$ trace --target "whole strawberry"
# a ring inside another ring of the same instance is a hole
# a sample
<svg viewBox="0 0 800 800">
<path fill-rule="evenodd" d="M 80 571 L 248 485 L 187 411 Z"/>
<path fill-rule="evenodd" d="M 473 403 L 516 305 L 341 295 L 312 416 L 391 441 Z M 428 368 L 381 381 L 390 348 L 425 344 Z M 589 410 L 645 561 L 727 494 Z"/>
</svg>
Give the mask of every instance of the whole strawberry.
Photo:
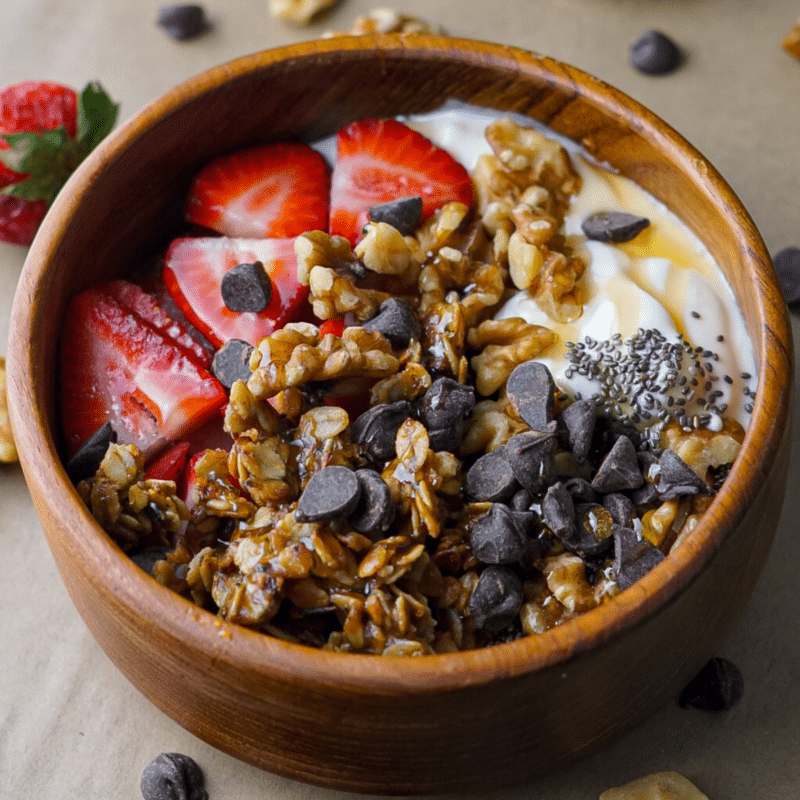
<svg viewBox="0 0 800 800">
<path fill-rule="evenodd" d="M 118 109 L 98 83 L 89 83 L 78 96 L 72 88 L 51 82 L 30 81 L 8 87 L 0 92 L 0 240 L 26 246 L 30 244 L 50 204 L 71 173 L 115 125 Z"/>
</svg>

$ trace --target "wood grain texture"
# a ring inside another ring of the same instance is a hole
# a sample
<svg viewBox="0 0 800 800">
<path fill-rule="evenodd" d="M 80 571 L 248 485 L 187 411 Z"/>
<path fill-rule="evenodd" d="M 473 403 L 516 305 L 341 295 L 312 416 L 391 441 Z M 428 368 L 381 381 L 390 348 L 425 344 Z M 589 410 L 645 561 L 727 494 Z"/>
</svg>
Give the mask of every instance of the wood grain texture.
<svg viewBox="0 0 800 800">
<path fill-rule="evenodd" d="M 602 746 L 670 701 L 708 658 L 745 604 L 768 552 L 783 496 L 788 462 L 792 359 L 789 319 L 765 247 L 744 209 L 715 169 L 664 123 L 623 94 L 571 67 L 512 48 L 441 37 L 383 36 L 309 42 L 245 57 L 202 74 L 157 100 L 103 143 L 70 179 L 31 249 L 14 304 L 8 357 L 10 410 L 26 479 L 65 586 L 96 639 L 119 668 L 147 697 L 183 726 L 220 749 L 279 774 L 340 789 L 399 794 L 483 789 L 533 776 Z M 180 228 L 183 196 L 195 171 L 216 155 L 266 140 L 318 138 L 359 117 L 429 111 L 448 98 L 530 115 L 583 144 L 598 160 L 629 176 L 672 208 L 707 246 L 730 280 L 755 347 L 760 387 L 750 428 L 730 478 L 690 541 L 617 599 L 543 635 L 479 651 L 406 660 L 328 653 L 294 646 L 221 621 L 163 588 L 134 566 L 92 521 L 61 467 L 55 415 L 56 352 L 61 320 L 68 297 L 94 281 L 119 274 L 159 251 Z"/>
</svg>

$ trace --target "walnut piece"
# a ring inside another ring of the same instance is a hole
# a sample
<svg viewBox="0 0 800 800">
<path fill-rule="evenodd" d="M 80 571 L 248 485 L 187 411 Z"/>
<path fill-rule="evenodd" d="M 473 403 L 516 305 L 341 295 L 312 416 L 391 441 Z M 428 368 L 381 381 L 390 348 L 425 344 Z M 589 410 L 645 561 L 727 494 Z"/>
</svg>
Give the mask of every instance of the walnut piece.
<svg viewBox="0 0 800 800">
<path fill-rule="evenodd" d="M 367 14 L 356 17 L 350 29 L 346 31 L 329 31 L 324 34 L 324 38 L 332 38 L 338 36 L 372 34 L 397 33 L 415 34 L 422 33 L 437 33 L 438 29 L 421 19 L 402 14 L 395 10 L 387 7 L 376 7 L 367 12 Z"/>
<path fill-rule="evenodd" d="M 786 32 L 781 41 L 783 49 L 791 55 L 800 60 L 800 19 L 798 19 L 794 26 Z"/>
<path fill-rule="evenodd" d="M 652 774 L 633 781 L 621 787 L 610 789 L 601 794 L 599 800 L 708 800 L 710 799 L 688 780 L 678 773 L 671 771 Z"/>
<path fill-rule="evenodd" d="M 337 0 L 268 0 L 268 9 L 271 17 L 306 26 L 316 14 L 334 4 Z"/>
<path fill-rule="evenodd" d="M 5 463 L 10 463 L 18 461 L 18 455 L 12 434 L 7 404 L 6 379 L 6 375 L 5 362 L 4 358 L 0 357 L 0 462 Z"/>
</svg>

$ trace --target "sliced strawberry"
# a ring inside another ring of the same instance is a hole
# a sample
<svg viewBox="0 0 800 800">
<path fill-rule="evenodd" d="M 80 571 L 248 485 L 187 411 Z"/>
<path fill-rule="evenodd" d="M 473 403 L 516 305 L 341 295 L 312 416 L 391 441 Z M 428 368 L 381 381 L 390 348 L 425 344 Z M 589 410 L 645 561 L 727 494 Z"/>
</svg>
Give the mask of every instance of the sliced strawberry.
<svg viewBox="0 0 800 800">
<path fill-rule="evenodd" d="M 229 236 L 287 238 L 312 230 L 327 229 L 330 180 L 330 170 L 323 157 L 306 144 L 292 142 L 263 145 L 216 158 L 197 175 L 190 190 L 185 209 L 187 220 Z"/>
<path fill-rule="evenodd" d="M 47 211 L 48 206 L 44 200 L 36 200 L 32 201 L 0 194 L 0 240 L 19 245 L 26 246 L 30 245 Z"/>
<path fill-rule="evenodd" d="M 153 455 L 168 442 L 186 438 L 187 434 L 216 414 L 227 398 L 225 390 L 213 376 L 200 367 L 172 342 L 101 290 L 89 289 L 74 297 L 67 309 L 61 347 L 61 418 L 68 449 L 71 455 L 85 439 L 105 422 L 110 421 L 122 443 L 137 445 L 148 456 Z"/>
<path fill-rule="evenodd" d="M 355 244 L 368 220 L 367 210 L 375 205 L 404 197 L 419 196 L 423 199 L 423 219 L 427 217 L 448 201 L 458 200 L 470 206 L 473 196 L 471 180 L 466 170 L 445 151 L 432 144 L 428 139 L 398 121 L 369 118 L 353 123 L 340 130 L 337 137 L 337 158 L 332 175 L 329 233 L 344 236 Z"/>
<path fill-rule="evenodd" d="M 189 334 L 181 324 L 174 320 L 163 310 L 154 296 L 145 292 L 135 284 L 124 280 L 116 280 L 104 285 L 103 291 L 136 314 L 141 319 L 149 324 L 173 342 L 201 367 L 208 369 L 211 363 L 211 355 L 200 343 Z"/>
<path fill-rule="evenodd" d="M 146 467 L 143 479 L 150 480 L 164 480 L 179 481 L 189 457 L 190 443 L 186 441 L 181 441 L 171 446 Z"/>
<path fill-rule="evenodd" d="M 163 281 L 175 303 L 193 325 L 217 348 L 234 337 L 255 345 L 291 318 L 295 310 L 307 297 L 309 289 L 298 283 L 293 239 L 236 239 L 225 237 L 186 237 L 173 240 L 165 256 L 163 267 Z M 250 263 L 261 261 L 269 274 L 273 285 L 272 300 L 263 312 L 232 312 L 225 306 L 220 289 L 222 278 L 229 270 L 241 263 Z"/>
<path fill-rule="evenodd" d="M 344 319 L 331 319 L 323 321 L 319 326 L 319 329 L 322 336 L 330 333 L 337 337 L 341 337 L 345 327 L 345 323 Z"/>
</svg>

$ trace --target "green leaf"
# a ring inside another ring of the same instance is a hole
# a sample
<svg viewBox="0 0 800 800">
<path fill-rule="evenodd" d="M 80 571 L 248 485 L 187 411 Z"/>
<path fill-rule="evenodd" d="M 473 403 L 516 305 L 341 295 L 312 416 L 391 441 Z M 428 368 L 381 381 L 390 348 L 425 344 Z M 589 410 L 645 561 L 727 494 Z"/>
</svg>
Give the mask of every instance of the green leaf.
<svg viewBox="0 0 800 800">
<path fill-rule="evenodd" d="M 78 103 L 77 138 L 82 150 L 88 155 L 113 128 L 118 115 L 119 105 L 114 103 L 98 82 L 90 82 L 81 92 Z"/>
</svg>

